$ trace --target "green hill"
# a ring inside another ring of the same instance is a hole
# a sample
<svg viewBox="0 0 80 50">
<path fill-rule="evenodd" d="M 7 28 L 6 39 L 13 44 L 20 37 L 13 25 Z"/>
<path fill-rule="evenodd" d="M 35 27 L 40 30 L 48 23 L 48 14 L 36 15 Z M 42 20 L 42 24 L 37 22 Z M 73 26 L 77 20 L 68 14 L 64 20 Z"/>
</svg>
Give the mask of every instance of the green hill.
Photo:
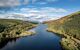
<svg viewBox="0 0 80 50">
<path fill-rule="evenodd" d="M 27 36 L 32 34 L 34 33 L 27 31 L 30 29 L 36 26 L 36 24 L 31 22 L 25 21 L 27 22 L 24 21 L 11 19 L 0 19 L 0 42 L 5 39 L 8 38 L 14 38 L 18 37 Z"/>
<path fill-rule="evenodd" d="M 80 11 L 75 13 L 74 13 L 59 19 L 57 20 L 44 22 L 47 24 L 48 24 L 48 31 L 54 32 L 60 34 L 60 35 L 64 35 L 66 37 L 62 38 L 61 42 L 61 46 L 62 44 L 63 48 L 66 48 L 68 50 L 80 50 Z"/>
</svg>

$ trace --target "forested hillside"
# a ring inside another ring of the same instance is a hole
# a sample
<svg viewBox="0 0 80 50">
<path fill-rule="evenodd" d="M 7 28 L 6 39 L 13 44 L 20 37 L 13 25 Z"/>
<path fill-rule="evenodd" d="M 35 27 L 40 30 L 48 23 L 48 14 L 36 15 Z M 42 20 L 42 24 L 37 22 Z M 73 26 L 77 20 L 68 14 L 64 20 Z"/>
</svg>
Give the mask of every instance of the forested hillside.
<svg viewBox="0 0 80 50">
<path fill-rule="evenodd" d="M 48 26 L 48 31 L 54 32 L 60 34 L 60 35 L 64 35 L 65 37 L 66 38 L 62 38 L 61 43 L 61 45 L 65 48 L 69 50 L 80 50 L 80 11 L 69 15 L 57 20 L 45 22 Z"/>
<path fill-rule="evenodd" d="M 36 24 L 31 22 L 25 21 L 27 22 L 24 21 L 11 19 L 0 19 L 0 41 L 1 41 L 7 38 L 13 38 L 25 36 L 33 34 L 34 33 L 27 31 L 30 29 L 36 26 Z"/>
</svg>

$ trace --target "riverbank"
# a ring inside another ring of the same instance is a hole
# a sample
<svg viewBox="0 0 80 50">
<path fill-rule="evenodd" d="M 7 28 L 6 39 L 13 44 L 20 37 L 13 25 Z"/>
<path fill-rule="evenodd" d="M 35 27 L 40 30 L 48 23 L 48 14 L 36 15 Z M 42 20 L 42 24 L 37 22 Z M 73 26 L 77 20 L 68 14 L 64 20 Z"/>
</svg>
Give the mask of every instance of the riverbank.
<svg viewBox="0 0 80 50">
<path fill-rule="evenodd" d="M 75 13 L 73 13 L 71 14 L 63 17 L 59 19 L 45 22 L 46 25 L 47 23 L 48 27 L 48 31 L 54 32 L 63 36 L 65 37 L 62 37 L 62 40 L 60 42 L 62 46 L 65 50 L 80 50 L 80 11 L 79 11 Z"/>
<path fill-rule="evenodd" d="M 4 47 L 9 41 L 16 41 L 16 39 L 23 37 L 31 36 L 35 35 L 35 32 L 30 31 L 26 30 L 28 31 L 25 31 L 20 34 L 13 36 L 10 37 L 9 35 L 5 35 L 7 36 L 2 38 L 0 40 L 0 49 Z M 36 27 L 36 25 L 31 28 L 29 28 L 29 30 Z"/>
<path fill-rule="evenodd" d="M 22 37 L 33 35 L 36 33 L 28 31 L 29 30 L 37 26 L 38 25 L 31 22 L 28 22 L 27 20 L 27 22 L 19 20 L 17 20 L 11 19 L 13 20 L 9 19 L 0 19 L 0 42 L 4 41 L 2 40 L 6 41 L 3 39 L 10 39 Z M 3 22 L 3 23 L 2 24 L 2 22 Z"/>
<path fill-rule="evenodd" d="M 65 37 L 65 36 L 59 33 L 55 32 L 51 29 L 49 28 L 45 29 L 49 32 L 51 32 L 61 37 L 61 38 Z"/>
<path fill-rule="evenodd" d="M 60 33 L 56 31 L 49 29 L 47 29 L 47 31 L 52 32 L 60 36 L 61 37 L 63 38 L 60 40 L 60 43 L 63 49 L 66 50 L 79 50 L 80 48 L 80 40 L 77 39 L 73 37 L 63 33 L 63 34 Z"/>
<path fill-rule="evenodd" d="M 50 32 L 46 31 L 47 25 L 45 24 L 38 24 L 37 27 L 33 28 L 27 31 L 29 31 L 34 32 L 35 30 L 36 34 L 32 36 L 24 37 L 18 39 L 17 37 L 17 39 L 13 39 L 13 41 L 6 40 L 8 41 L 6 45 L 5 43 L 5 47 L 4 45 L 3 48 L 0 49 L 4 50 L 62 50 L 61 45 L 60 46 L 59 42 L 61 38 L 61 37 L 58 36 Z M 5 41 L 4 40 L 4 42 L 5 42 Z M 3 42 L 3 44 L 4 44 L 4 43 Z M 13 44 L 13 45 L 12 46 L 12 44 Z M 9 46 L 10 46 L 10 47 L 9 48 Z M 14 48 L 15 48 L 16 49 L 14 49 Z"/>
<path fill-rule="evenodd" d="M 36 27 L 36 25 L 32 27 L 27 30 L 20 33 L 21 34 L 17 33 L 16 35 L 9 36 L 11 35 L 7 34 L 6 33 L 5 37 L 0 36 L 3 38 L 0 39 L 0 43 L 1 43 L 6 40 L 9 39 L 7 40 L 11 39 L 9 40 L 18 38 L 23 37 L 35 35 L 36 32 L 31 31 L 27 31 L 29 30 Z"/>
</svg>

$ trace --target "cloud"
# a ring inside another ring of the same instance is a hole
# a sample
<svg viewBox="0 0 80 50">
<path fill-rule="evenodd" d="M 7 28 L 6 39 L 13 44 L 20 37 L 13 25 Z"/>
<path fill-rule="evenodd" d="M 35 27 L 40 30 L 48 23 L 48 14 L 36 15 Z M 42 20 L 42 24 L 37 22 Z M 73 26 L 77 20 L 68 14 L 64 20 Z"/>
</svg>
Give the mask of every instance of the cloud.
<svg viewBox="0 0 80 50">
<path fill-rule="evenodd" d="M 0 7 L 10 7 L 8 6 L 12 7 L 15 6 L 20 5 L 20 0 L 0 0 Z"/>
<path fill-rule="evenodd" d="M 42 10 L 40 11 L 46 12 L 53 13 L 51 12 L 58 13 L 63 13 L 67 12 L 67 10 L 62 8 L 57 8 L 49 7 L 45 7 L 40 9 Z"/>
<path fill-rule="evenodd" d="M 25 5 L 29 4 L 30 2 L 30 0 L 23 0 L 22 4 Z"/>
<path fill-rule="evenodd" d="M 21 18 L 22 17 L 23 18 L 26 17 L 32 20 L 34 19 L 35 20 L 41 21 L 48 20 L 57 19 L 65 15 L 66 13 L 67 15 L 68 10 L 63 8 L 59 8 L 49 7 L 27 7 L 25 8 L 18 8 L 20 9 L 17 8 L 12 11 L 10 11 L 6 12 L 7 13 L 5 14 L 10 14 L 11 12 L 12 16 L 14 14 L 20 14 L 25 16 L 18 16 L 17 15 L 15 16 Z M 1 9 L 0 13 L 3 12 L 1 13 L 6 13 L 3 11 Z M 13 19 L 13 16 L 9 17 L 11 18 L 12 17 Z M 26 19 L 27 18 L 25 18 L 25 19 Z"/>
<path fill-rule="evenodd" d="M 65 15 L 66 12 L 67 14 L 68 10 L 61 8 L 48 7 L 42 7 L 40 8 L 24 8 L 20 9 L 21 14 L 25 14 L 25 16 L 30 18 L 31 20 L 35 19 L 33 20 L 42 21 L 40 22 L 47 20 L 57 19 Z"/>
<path fill-rule="evenodd" d="M 51 2 L 55 2 L 59 0 L 31 0 L 32 2 L 32 4 L 41 4 L 44 5 L 42 4 L 47 4 Z"/>
<path fill-rule="evenodd" d="M 32 13 L 38 12 L 40 11 L 35 8 L 23 8 L 19 10 L 24 13 L 31 13 L 34 12 Z"/>
<path fill-rule="evenodd" d="M 43 7 L 41 8 L 24 8 L 20 9 L 21 12 L 28 13 L 63 13 L 67 12 L 67 10 L 62 8 L 58 8 L 48 7 Z"/>
<path fill-rule="evenodd" d="M 59 0 L 32 0 L 33 3 L 40 1 L 41 2 L 54 2 Z"/>
<path fill-rule="evenodd" d="M 67 12 L 69 11 L 63 8 L 56 8 L 48 6 L 49 7 L 35 7 L 34 8 L 35 3 L 37 5 L 42 4 L 40 5 L 51 3 L 49 2 L 54 2 L 59 0 L 21 0 L 23 1 L 19 0 L 0 0 L 0 7 L 12 7 L 21 5 L 26 5 L 27 7 L 28 4 L 32 4 L 30 5 L 34 7 L 29 7 L 28 9 L 28 7 L 24 8 L 18 8 L 20 9 L 16 8 L 13 10 L 6 12 L 6 15 L 8 12 L 8 14 L 12 13 L 10 14 L 13 15 L 12 17 L 11 15 L 10 18 L 13 18 L 13 16 L 14 18 L 14 14 L 23 14 L 19 16 L 15 15 L 15 16 L 20 18 L 20 20 L 22 16 L 22 18 L 26 17 L 27 17 L 31 20 L 43 21 L 46 20 L 56 19 L 62 16 Z M 5 11 L 2 11 L 1 9 L 0 13 L 5 13 Z M 7 16 L 5 15 L 4 15 L 5 17 Z M 20 6 L 22 7 L 24 6 Z M 25 18 L 25 19 L 26 19 L 27 18 Z"/>
<path fill-rule="evenodd" d="M 38 3 L 36 4 L 47 4 L 49 2 L 54 2 L 58 0 L 21 0 L 23 1 L 19 0 L 0 0 L 0 7 L 12 7 L 21 5 L 25 5 L 34 4 Z"/>
<path fill-rule="evenodd" d="M 67 14 L 68 10 L 61 8 L 47 7 L 42 7 L 38 8 L 34 7 L 35 8 L 21 8 L 20 10 L 18 9 L 15 10 L 19 12 L 12 11 L 5 14 L 7 15 L 3 14 L 5 15 L 2 14 L 2 16 L 0 18 L 8 18 L 11 19 L 9 18 L 13 19 L 17 19 L 26 20 L 39 21 L 40 22 L 48 20 L 52 20 L 57 19 L 63 16 L 63 14 L 64 16 L 66 12 Z"/>
</svg>

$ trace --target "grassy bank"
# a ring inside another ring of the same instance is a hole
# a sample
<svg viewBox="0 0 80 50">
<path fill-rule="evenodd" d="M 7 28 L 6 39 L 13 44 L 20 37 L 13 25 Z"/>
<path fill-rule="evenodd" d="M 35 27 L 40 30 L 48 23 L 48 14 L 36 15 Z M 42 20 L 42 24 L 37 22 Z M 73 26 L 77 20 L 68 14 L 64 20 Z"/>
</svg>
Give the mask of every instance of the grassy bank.
<svg viewBox="0 0 80 50">
<path fill-rule="evenodd" d="M 34 32 L 29 32 L 28 30 L 32 28 L 36 27 L 37 24 L 35 24 L 31 22 L 25 21 L 27 22 L 24 21 L 11 19 L 0 19 L 0 42 L 2 42 L 2 39 L 17 38 L 18 37 L 28 36 L 34 34 Z"/>
<path fill-rule="evenodd" d="M 54 32 L 66 37 L 62 38 L 61 43 L 62 47 L 66 50 L 80 50 L 80 11 L 75 13 L 74 13 L 64 17 L 57 20 L 45 22 L 48 26 L 48 31 Z"/>
</svg>

